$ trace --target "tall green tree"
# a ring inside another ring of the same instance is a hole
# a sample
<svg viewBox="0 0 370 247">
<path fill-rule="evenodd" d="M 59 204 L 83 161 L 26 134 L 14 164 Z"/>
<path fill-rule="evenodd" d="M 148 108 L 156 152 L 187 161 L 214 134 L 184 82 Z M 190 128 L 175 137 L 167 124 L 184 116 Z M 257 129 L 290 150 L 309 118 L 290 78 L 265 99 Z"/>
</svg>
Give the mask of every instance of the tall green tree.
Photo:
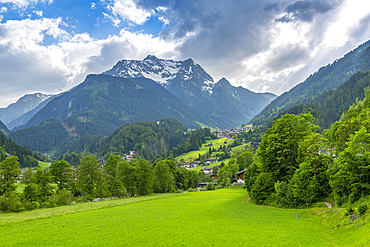
<svg viewBox="0 0 370 247">
<path fill-rule="evenodd" d="M 87 155 L 81 160 L 81 164 L 78 168 L 78 176 L 77 185 L 82 193 L 88 200 L 92 200 L 96 197 L 103 197 L 107 195 L 106 191 L 105 182 L 100 166 L 96 159 L 93 155 Z"/>
<path fill-rule="evenodd" d="M 347 143 L 347 148 L 344 149 L 334 163 L 330 170 L 331 177 L 330 180 L 330 185 L 332 186 L 336 201 L 340 204 L 347 199 L 351 203 L 357 200 L 362 196 L 366 196 L 370 194 L 370 135 L 364 126 L 361 129 L 350 136 L 350 140 Z"/>
<path fill-rule="evenodd" d="M 171 192 L 174 191 L 174 179 L 172 174 L 168 165 L 169 164 L 164 161 L 160 161 L 155 165 L 154 170 L 154 183 L 153 188 L 154 186 L 154 192 L 161 193 Z"/>
<path fill-rule="evenodd" d="M 290 181 L 289 187 L 290 187 L 295 198 L 306 203 L 313 202 L 315 198 L 328 195 L 331 191 L 331 187 L 329 185 L 329 178 L 327 172 L 327 170 L 333 161 L 332 150 L 328 148 L 329 146 L 328 142 L 324 137 L 317 133 L 313 133 L 306 137 L 299 145 L 300 154 L 299 155 L 300 164 L 294 175 Z"/>
<path fill-rule="evenodd" d="M 123 184 L 119 178 L 118 168 L 121 161 L 121 159 L 119 155 L 115 156 L 114 154 L 111 154 L 104 168 L 104 169 L 106 176 L 107 184 L 108 188 L 112 195 L 113 196 L 120 197 L 124 196 L 126 192 L 124 188 Z"/>
<path fill-rule="evenodd" d="M 20 173 L 18 158 L 17 156 L 10 156 L 12 157 L 7 157 L 5 160 L 0 163 L 0 196 L 6 194 L 4 193 L 8 193 L 15 192 L 16 188 L 15 184 L 17 180 Z"/>
<path fill-rule="evenodd" d="M 72 166 L 67 162 L 63 160 L 54 163 L 51 167 L 50 172 L 53 177 L 53 181 L 57 184 L 59 190 L 66 189 L 71 192 L 75 186 L 74 176 Z"/>
</svg>

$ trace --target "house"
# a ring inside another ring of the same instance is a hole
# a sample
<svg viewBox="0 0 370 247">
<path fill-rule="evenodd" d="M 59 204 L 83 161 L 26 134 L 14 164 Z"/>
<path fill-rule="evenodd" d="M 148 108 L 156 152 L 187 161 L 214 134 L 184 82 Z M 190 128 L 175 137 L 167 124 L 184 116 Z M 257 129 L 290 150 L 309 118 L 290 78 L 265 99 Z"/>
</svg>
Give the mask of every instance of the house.
<svg viewBox="0 0 370 247">
<path fill-rule="evenodd" d="M 238 172 L 233 175 L 233 179 L 237 181 L 237 183 L 241 183 L 244 184 L 244 174 L 246 170 L 246 169 L 243 170 Z"/>
<path fill-rule="evenodd" d="M 259 142 L 249 142 L 251 143 L 251 147 L 253 147 L 258 148 L 261 143 Z"/>
<path fill-rule="evenodd" d="M 216 174 L 211 174 L 210 177 L 215 180 L 219 179 L 218 178 L 218 175 Z"/>
</svg>

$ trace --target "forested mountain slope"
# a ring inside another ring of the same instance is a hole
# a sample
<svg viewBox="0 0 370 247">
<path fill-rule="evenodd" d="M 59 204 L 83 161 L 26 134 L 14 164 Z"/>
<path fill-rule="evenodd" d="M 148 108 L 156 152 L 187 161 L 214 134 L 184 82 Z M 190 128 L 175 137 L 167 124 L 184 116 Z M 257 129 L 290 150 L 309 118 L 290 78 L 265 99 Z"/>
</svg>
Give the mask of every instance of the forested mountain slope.
<svg viewBox="0 0 370 247">
<path fill-rule="evenodd" d="M 262 112 L 261 112 L 250 121 L 255 125 L 265 124 L 269 122 L 280 113 L 296 105 L 309 102 L 311 100 L 316 96 L 325 90 L 334 89 L 350 78 L 354 74 L 359 71 L 366 71 L 370 70 L 370 41 L 368 41 L 354 50 L 350 52 L 343 57 L 326 66 L 322 67 L 316 72 L 310 76 L 303 82 L 294 87 L 289 91 L 282 94 L 265 107 Z"/>
<path fill-rule="evenodd" d="M 356 103 L 360 100 L 363 100 L 365 96 L 364 94 L 364 90 L 366 87 L 370 87 L 370 71 L 365 72 L 359 72 L 355 74 L 348 80 L 335 89 L 322 92 L 321 94 L 309 102 L 304 104 L 300 104 L 292 107 L 282 113 L 279 114 L 279 117 L 288 113 L 297 115 L 304 112 L 311 112 L 315 118 L 314 123 L 319 125 L 322 129 L 326 129 L 330 128 L 331 124 L 339 120 L 343 112 L 350 108 L 350 106 Z M 271 122 L 268 126 L 272 125 Z"/>
<path fill-rule="evenodd" d="M 244 122 L 248 121 L 265 107 L 272 100 L 276 98 L 276 95 L 269 93 L 254 93 L 247 89 L 240 87 L 237 88 L 233 86 L 224 78 L 216 83 L 210 75 L 198 64 L 191 59 L 183 61 L 178 61 L 159 59 L 154 56 L 149 55 L 143 61 L 135 60 L 124 60 L 120 61 L 110 70 L 103 73 L 105 74 L 127 78 L 148 78 L 154 80 L 187 104 L 195 108 L 204 113 L 211 115 L 215 118 L 225 120 L 228 125 L 218 125 L 222 128 L 232 128 L 238 126 Z"/>
<path fill-rule="evenodd" d="M 173 118 L 178 120 L 184 124 L 187 128 L 195 128 L 199 127 L 198 122 L 215 127 L 219 125 L 224 126 L 228 123 L 220 119 L 214 119 L 184 103 L 158 84 L 151 80 L 144 78 L 129 79 L 104 75 L 89 75 L 85 81 L 72 90 L 54 98 L 47 105 L 31 118 L 31 119 L 23 128 L 34 126 L 49 118 L 55 118 L 63 122 L 64 126 L 71 135 L 82 136 L 86 134 L 99 135 L 109 135 L 118 127 L 124 124 L 135 121 L 154 121 L 161 118 Z"/>
</svg>

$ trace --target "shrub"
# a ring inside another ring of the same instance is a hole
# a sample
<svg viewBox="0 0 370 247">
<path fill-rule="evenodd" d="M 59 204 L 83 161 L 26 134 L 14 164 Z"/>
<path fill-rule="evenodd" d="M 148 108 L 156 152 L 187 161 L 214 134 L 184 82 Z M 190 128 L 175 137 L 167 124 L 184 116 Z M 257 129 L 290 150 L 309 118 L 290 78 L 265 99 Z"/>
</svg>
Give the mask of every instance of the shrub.
<svg viewBox="0 0 370 247">
<path fill-rule="evenodd" d="M 215 188 L 216 190 L 221 189 L 224 187 L 220 185 L 219 185 L 215 186 Z"/>
<path fill-rule="evenodd" d="M 178 189 L 177 188 L 176 193 L 183 193 L 183 189 Z"/>
<path fill-rule="evenodd" d="M 22 204 L 19 200 L 18 196 L 14 193 L 11 192 L 4 195 L 5 196 L 0 196 L 0 211 L 5 212 L 19 212 L 23 210 Z"/>
<path fill-rule="evenodd" d="M 200 191 L 207 191 L 207 188 L 203 188 L 203 187 L 198 190 Z"/>
<path fill-rule="evenodd" d="M 361 215 L 365 214 L 368 209 L 368 205 L 367 204 L 363 204 L 359 206 L 358 211 L 360 215 Z"/>
<path fill-rule="evenodd" d="M 206 187 L 207 190 L 215 190 L 215 185 L 212 183 L 208 183 Z"/>
<path fill-rule="evenodd" d="M 188 192 L 196 192 L 197 190 L 192 188 L 188 188 L 187 191 Z"/>
</svg>

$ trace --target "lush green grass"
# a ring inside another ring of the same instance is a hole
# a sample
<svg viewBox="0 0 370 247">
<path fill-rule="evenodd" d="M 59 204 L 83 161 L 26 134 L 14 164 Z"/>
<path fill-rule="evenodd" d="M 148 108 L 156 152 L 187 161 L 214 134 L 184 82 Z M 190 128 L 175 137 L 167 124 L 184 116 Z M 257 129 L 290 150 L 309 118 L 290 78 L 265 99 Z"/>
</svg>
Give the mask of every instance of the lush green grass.
<svg viewBox="0 0 370 247">
<path fill-rule="evenodd" d="M 214 167 L 221 164 L 222 161 L 225 165 L 228 164 L 229 160 L 230 159 L 226 159 L 221 161 L 213 163 L 212 163 L 208 166 L 200 166 L 193 168 L 189 169 L 191 170 L 199 172 L 202 169 L 208 167 Z"/>
<path fill-rule="evenodd" d="M 45 162 L 39 161 L 38 162 L 38 167 L 45 169 L 49 168 L 50 166 L 50 164 Z"/>
<path fill-rule="evenodd" d="M 227 141 L 227 143 L 226 145 L 230 144 L 235 140 L 227 140 L 226 136 L 225 138 L 222 138 L 208 141 L 204 144 L 202 146 L 199 151 L 192 151 L 178 156 L 175 158 L 179 161 L 183 158 L 185 162 L 189 162 L 194 160 L 194 159 L 199 157 L 199 154 L 202 155 L 208 152 L 209 150 L 208 144 L 212 143 L 214 149 L 218 149 L 221 145 L 224 145 L 224 142 Z"/>
<path fill-rule="evenodd" d="M 289 210 L 272 208 L 243 203 L 242 200 L 246 197 L 244 189 L 236 188 L 212 191 L 178 194 L 171 194 L 164 199 L 159 196 L 123 199 L 106 202 L 89 203 L 52 209 L 39 210 L 20 214 L 0 215 L 2 225 L 0 229 L 0 245 L 9 246 L 357 246 L 365 246 L 370 241 L 369 230 L 369 225 L 343 228 L 336 230 L 324 226 L 322 216 L 313 216 L 310 210 Z M 118 205 L 107 205 L 112 202 Z"/>
</svg>

